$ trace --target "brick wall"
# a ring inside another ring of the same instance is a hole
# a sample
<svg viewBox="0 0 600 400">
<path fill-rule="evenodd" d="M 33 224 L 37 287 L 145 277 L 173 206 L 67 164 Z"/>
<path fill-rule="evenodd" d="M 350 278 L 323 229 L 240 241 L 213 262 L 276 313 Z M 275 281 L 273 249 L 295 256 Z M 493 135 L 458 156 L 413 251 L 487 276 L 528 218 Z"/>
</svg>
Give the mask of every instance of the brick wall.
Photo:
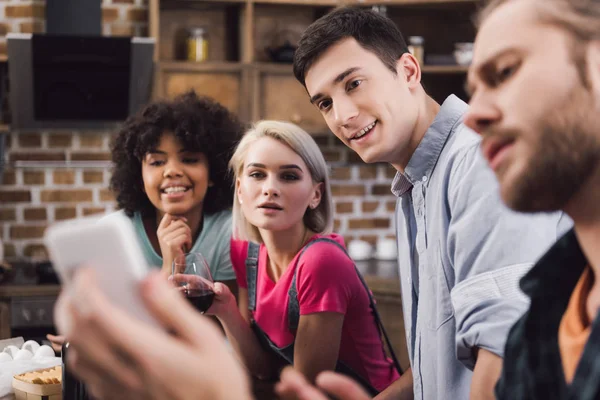
<svg viewBox="0 0 600 400">
<path fill-rule="evenodd" d="M 0 236 L 3 240 L 5 253 L 9 259 L 28 257 L 45 257 L 42 242 L 43 233 L 48 224 L 58 220 L 113 211 L 115 206 L 113 197 L 107 189 L 110 173 L 107 162 L 110 158 L 109 147 L 111 132 L 67 132 L 14 132 L 6 136 L 6 159 L 11 164 L 17 161 L 59 162 L 66 161 L 91 161 L 97 165 L 75 168 L 47 167 L 10 168 L 4 171 L 0 191 Z M 388 165 L 364 165 L 354 154 L 332 137 L 320 137 L 316 139 L 331 166 L 333 192 L 336 212 L 335 229 L 347 239 L 359 238 L 374 243 L 381 238 L 394 236 L 392 213 L 395 202 L 389 188 L 394 172 Z M 0 0 L 0 54 L 6 52 L 5 36 L 7 32 L 43 32 L 45 27 L 44 18 L 45 0 Z M 103 30 L 105 35 L 147 35 L 147 0 L 103 0 Z"/>
<path fill-rule="evenodd" d="M 0 0 L 0 54 L 6 54 L 6 34 L 10 32 L 15 33 L 34 33 L 45 32 L 45 0 Z M 107 35 L 122 36 L 147 36 L 147 8 L 148 0 L 102 0 L 103 33 Z"/>
<path fill-rule="evenodd" d="M 114 198 L 107 188 L 110 177 L 110 171 L 108 166 L 111 132 L 14 132 L 6 137 L 6 156 L 11 166 L 17 161 L 35 161 L 46 162 L 46 167 L 10 167 L 5 170 L 0 188 L 0 234 L 3 239 L 6 257 L 44 257 L 42 238 L 45 227 L 51 222 L 115 210 Z M 349 150 L 332 137 L 321 137 L 317 140 L 331 167 L 331 183 L 335 206 L 335 230 L 345 236 L 346 240 L 357 238 L 374 243 L 379 239 L 394 236 L 393 217 L 395 199 L 390 192 L 390 183 L 394 175 L 394 170 L 385 164 L 365 165 Z M 50 164 L 61 161 L 87 161 L 93 164 L 85 167 L 68 168 Z"/>
</svg>

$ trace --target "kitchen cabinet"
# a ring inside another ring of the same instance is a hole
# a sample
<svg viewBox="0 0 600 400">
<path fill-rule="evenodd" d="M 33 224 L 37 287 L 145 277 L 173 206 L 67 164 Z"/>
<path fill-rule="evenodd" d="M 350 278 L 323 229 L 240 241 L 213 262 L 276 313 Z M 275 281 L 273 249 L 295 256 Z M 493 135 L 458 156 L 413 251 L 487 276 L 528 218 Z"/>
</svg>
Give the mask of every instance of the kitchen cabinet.
<svg viewBox="0 0 600 400">
<path fill-rule="evenodd" d="M 157 64 L 154 89 L 154 98 L 169 98 L 192 88 L 202 94 L 213 97 L 238 114 L 243 121 L 250 122 L 264 118 L 290 120 L 315 135 L 329 132 L 315 107 L 310 104 L 306 91 L 294 78 L 286 47 L 295 46 L 302 32 L 314 21 L 334 7 L 345 4 L 355 4 L 365 7 L 384 6 L 386 15 L 397 24 L 407 40 L 409 36 L 423 36 L 425 43 L 425 56 L 422 78 L 425 89 L 440 103 L 452 92 L 467 100 L 466 94 L 463 89 L 467 67 L 454 64 L 452 56 L 455 42 L 473 42 L 475 31 L 472 21 L 479 0 L 205 0 L 149 0 L 149 33 L 156 39 L 155 60 Z M 186 61 L 186 41 L 189 29 L 203 27 L 207 32 L 208 47 L 207 60 L 200 62 Z"/>
</svg>

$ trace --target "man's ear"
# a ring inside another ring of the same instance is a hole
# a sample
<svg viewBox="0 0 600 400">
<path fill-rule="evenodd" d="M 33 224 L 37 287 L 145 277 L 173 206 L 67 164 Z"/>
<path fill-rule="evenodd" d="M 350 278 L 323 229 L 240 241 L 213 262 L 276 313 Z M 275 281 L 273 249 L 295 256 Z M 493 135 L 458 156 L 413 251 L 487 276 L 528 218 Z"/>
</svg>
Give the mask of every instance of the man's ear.
<svg viewBox="0 0 600 400">
<path fill-rule="evenodd" d="M 396 66 L 397 75 L 406 81 L 409 87 L 420 85 L 421 81 L 421 68 L 419 63 L 417 59 L 409 52 L 402 55 L 397 61 Z"/>
</svg>

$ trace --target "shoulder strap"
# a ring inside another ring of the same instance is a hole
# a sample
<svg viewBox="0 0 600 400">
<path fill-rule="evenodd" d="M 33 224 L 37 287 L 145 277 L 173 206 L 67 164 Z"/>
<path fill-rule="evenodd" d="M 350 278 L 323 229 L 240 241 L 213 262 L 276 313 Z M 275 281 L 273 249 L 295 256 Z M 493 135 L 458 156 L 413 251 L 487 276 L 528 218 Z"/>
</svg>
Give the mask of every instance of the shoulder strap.
<svg viewBox="0 0 600 400">
<path fill-rule="evenodd" d="M 368 295 L 371 309 L 373 313 L 377 326 L 384 337 L 391 356 L 395 366 L 401 376 L 403 372 L 394 351 L 390 340 L 384 327 L 376 307 L 376 305 L 370 290 L 363 277 L 353 260 L 351 259 L 346 250 L 341 244 L 334 240 L 329 238 L 318 238 L 305 245 L 296 261 L 292 284 L 288 292 L 289 297 L 288 306 L 288 328 L 293 332 L 297 329 L 299 321 L 299 303 L 297 293 L 296 281 L 297 267 L 299 261 L 305 251 L 312 245 L 319 242 L 328 242 L 334 244 L 344 252 L 349 259 L 353 261 L 355 270 L 360 280 Z"/>
<path fill-rule="evenodd" d="M 252 242 L 248 242 L 248 246 L 247 257 L 245 261 L 246 269 L 246 279 L 248 294 L 248 309 L 255 312 L 256 306 L 257 278 L 258 262 L 259 252 L 260 248 L 259 244 Z"/>
</svg>

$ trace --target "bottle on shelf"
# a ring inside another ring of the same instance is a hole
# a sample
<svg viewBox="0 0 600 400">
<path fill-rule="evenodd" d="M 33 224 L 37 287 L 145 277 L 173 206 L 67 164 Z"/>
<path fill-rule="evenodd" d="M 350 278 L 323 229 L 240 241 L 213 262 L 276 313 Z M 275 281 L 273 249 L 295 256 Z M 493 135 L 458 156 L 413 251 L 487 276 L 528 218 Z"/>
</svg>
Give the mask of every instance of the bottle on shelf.
<svg viewBox="0 0 600 400">
<path fill-rule="evenodd" d="M 408 48 L 412 55 L 416 58 L 420 65 L 424 65 L 424 38 L 421 36 L 409 36 L 409 41 Z"/>
<path fill-rule="evenodd" d="M 197 28 L 190 29 L 190 33 L 187 42 L 187 57 L 188 61 L 197 62 L 202 62 L 208 60 L 208 41 L 206 29 L 202 27 L 195 27 Z"/>
</svg>

